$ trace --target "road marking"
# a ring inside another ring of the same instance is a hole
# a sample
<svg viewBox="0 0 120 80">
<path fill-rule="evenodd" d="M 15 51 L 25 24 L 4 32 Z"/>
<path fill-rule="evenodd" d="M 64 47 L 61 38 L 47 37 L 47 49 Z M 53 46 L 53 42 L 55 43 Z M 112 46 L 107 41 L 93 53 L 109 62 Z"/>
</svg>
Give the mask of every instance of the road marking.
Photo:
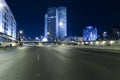
<svg viewBox="0 0 120 80">
<path fill-rule="evenodd" d="M 37 57 L 38 61 L 39 61 L 40 58 L 39 53 Z"/>
</svg>

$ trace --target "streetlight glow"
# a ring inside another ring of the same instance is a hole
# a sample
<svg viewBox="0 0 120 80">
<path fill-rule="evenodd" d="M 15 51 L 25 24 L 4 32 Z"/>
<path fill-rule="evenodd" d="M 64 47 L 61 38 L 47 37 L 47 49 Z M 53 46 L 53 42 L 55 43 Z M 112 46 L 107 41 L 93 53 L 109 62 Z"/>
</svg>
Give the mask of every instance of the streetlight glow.
<svg viewBox="0 0 120 80">
<path fill-rule="evenodd" d="M 107 36 L 107 32 L 103 32 L 103 34 L 104 40 L 105 40 Z"/>
<path fill-rule="evenodd" d="M 88 42 L 85 42 L 85 44 L 88 44 Z"/>
<path fill-rule="evenodd" d="M 107 41 L 103 41 L 103 44 L 107 43 L 105 42 Z"/>
<path fill-rule="evenodd" d="M 96 45 L 99 45 L 101 43 L 98 41 L 97 40 Z"/>
<path fill-rule="evenodd" d="M 40 38 L 37 37 L 34 39 L 38 40 Z"/>
<path fill-rule="evenodd" d="M 114 44 L 116 42 L 114 41 L 110 41 L 110 44 Z"/>
<path fill-rule="evenodd" d="M 106 43 L 106 41 L 104 41 L 103 40 L 102 45 L 105 45 Z"/>
<path fill-rule="evenodd" d="M 83 45 L 84 45 L 84 42 L 80 43 Z"/>
<path fill-rule="evenodd" d="M 90 44 L 93 44 L 93 42 L 90 42 Z"/>
<path fill-rule="evenodd" d="M 107 32 L 104 32 L 105 35 Z"/>
<path fill-rule="evenodd" d="M 21 30 L 18 32 L 21 34 L 23 34 L 23 31 Z"/>
</svg>

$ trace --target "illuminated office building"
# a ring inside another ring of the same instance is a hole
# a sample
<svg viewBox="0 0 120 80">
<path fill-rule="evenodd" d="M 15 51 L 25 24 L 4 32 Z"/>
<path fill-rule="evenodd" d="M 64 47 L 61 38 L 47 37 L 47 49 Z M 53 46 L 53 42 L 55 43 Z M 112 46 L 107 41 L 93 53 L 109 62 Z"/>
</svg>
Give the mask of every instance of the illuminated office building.
<svg viewBox="0 0 120 80">
<path fill-rule="evenodd" d="M 44 38 L 47 38 L 47 14 L 45 14 L 44 25 L 45 26 L 44 31 Z"/>
<path fill-rule="evenodd" d="M 48 8 L 47 13 L 47 24 L 46 22 L 47 28 L 47 37 L 48 41 L 52 42 L 56 40 L 58 33 L 57 35 L 58 31 L 57 32 L 58 28 L 58 24 L 57 26 L 58 21 L 57 16 L 57 9 L 54 7 L 50 8 Z"/>
<path fill-rule="evenodd" d="M 67 11 L 65 7 L 59 7 L 58 10 L 58 38 L 61 38 L 59 39 L 66 37 L 67 35 Z"/>
<path fill-rule="evenodd" d="M 83 37 L 84 41 L 96 41 L 97 39 L 97 29 L 92 27 L 93 26 L 87 26 L 89 27 L 85 27 L 87 28 L 83 30 Z"/>
<path fill-rule="evenodd" d="M 47 13 L 45 16 L 45 37 L 47 37 L 48 41 L 53 42 L 59 39 L 61 39 L 67 36 L 67 18 L 66 13 L 67 15 L 67 11 L 65 7 L 60 7 L 58 8 L 54 7 L 50 7 L 52 8 L 48 8 Z"/>
<path fill-rule="evenodd" d="M 6 38 L 13 39 L 15 40 L 16 38 L 16 22 L 14 17 L 12 13 L 5 0 L 0 0 L 0 41 L 5 40 L 4 38 L 8 39 Z"/>
</svg>

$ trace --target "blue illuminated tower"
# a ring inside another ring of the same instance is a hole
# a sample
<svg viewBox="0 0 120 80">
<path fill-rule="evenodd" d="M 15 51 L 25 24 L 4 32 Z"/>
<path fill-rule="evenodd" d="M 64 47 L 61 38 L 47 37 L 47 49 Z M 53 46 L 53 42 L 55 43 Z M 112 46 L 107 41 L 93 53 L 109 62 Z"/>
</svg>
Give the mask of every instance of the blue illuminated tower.
<svg viewBox="0 0 120 80">
<path fill-rule="evenodd" d="M 62 39 L 63 38 L 67 36 L 67 11 L 66 7 L 59 7 L 58 10 L 58 38 Z"/>
<path fill-rule="evenodd" d="M 95 28 L 92 27 L 94 26 L 87 26 L 89 27 L 85 27 L 87 28 L 83 30 L 83 35 L 84 41 L 95 41 L 97 38 L 97 29 Z"/>
<path fill-rule="evenodd" d="M 53 42 L 55 41 L 58 34 L 57 35 L 58 31 L 57 32 L 58 28 L 58 24 L 57 26 L 58 22 L 58 21 L 57 17 L 58 19 L 57 13 L 57 9 L 55 7 L 49 8 L 48 8 L 47 12 L 46 16 L 47 14 L 46 19 L 45 27 L 47 27 L 47 31 L 46 32 L 48 33 L 46 33 L 48 41 Z"/>
<path fill-rule="evenodd" d="M 44 24 L 45 26 L 44 33 L 44 37 L 47 38 L 47 14 L 45 14 Z"/>
<path fill-rule="evenodd" d="M 61 7 L 55 8 L 57 7 L 52 7 L 47 9 L 47 14 L 45 16 L 45 38 L 46 36 L 49 42 L 54 42 L 59 39 L 60 40 L 67 36 L 67 11 L 66 7 Z"/>
</svg>

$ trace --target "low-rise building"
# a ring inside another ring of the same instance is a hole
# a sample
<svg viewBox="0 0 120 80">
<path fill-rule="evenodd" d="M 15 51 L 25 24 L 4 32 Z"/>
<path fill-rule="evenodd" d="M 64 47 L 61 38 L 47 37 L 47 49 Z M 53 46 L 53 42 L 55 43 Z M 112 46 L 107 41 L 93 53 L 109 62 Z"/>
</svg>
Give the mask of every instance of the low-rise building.
<svg viewBox="0 0 120 80">
<path fill-rule="evenodd" d="M 89 27 L 85 27 L 87 28 L 83 30 L 83 37 L 84 41 L 96 41 L 97 39 L 97 29 L 92 26 L 87 26 Z"/>
</svg>

